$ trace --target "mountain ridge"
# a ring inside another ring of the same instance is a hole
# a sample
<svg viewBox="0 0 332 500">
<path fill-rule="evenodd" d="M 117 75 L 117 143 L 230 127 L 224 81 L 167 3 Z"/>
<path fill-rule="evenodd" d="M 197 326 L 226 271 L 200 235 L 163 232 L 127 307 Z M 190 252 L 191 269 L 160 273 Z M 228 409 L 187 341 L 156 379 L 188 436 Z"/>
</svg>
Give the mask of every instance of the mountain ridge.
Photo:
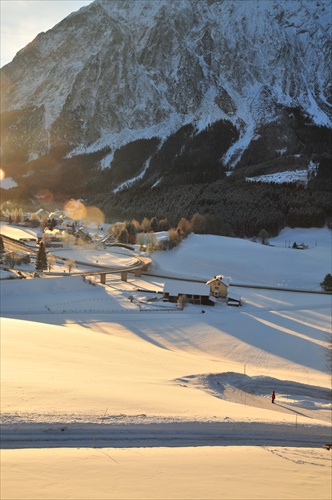
<svg viewBox="0 0 332 500">
<path fill-rule="evenodd" d="M 41 182 L 35 183 L 36 175 L 53 175 L 51 189 L 58 192 L 70 169 L 74 178 L 74 163 L 83 156 L 90 159 L 90 168 L 84 168 L 85 185 L 100 178 L 105 190 L 114 191 L 134 184 L 151 186 L 171 178 L 196 182 L 217 181 L 233 171 L 256 169 L 274 162 L 281 169 L 294 169 L 293 155 L 300 155 L 303 169 L 313 162 L 319 167 L 320 161 L 330 154 L 330 132 L 332 121 L 330 73 L 331 69 L 331 0 L 309 2 L 298 0 L 292 2 L 272 0 L 256 2 L 186 0 L 97 1 L 73 13 L 47 32 L 39 34 L 28 46 L 19 51 L 13 61 L 1 69 L 2 121 L 2 163 L 4 170 L 20 184 L 24 182 L 31 197 L 41 188 Z"/>
</svg>

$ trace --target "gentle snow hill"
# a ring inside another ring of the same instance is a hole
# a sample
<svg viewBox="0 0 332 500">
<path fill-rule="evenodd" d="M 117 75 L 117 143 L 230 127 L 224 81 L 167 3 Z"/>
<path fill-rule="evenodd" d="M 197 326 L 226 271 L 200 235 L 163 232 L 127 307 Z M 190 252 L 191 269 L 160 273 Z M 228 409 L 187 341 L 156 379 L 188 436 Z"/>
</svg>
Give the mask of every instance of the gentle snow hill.
<svg viewBox="0 0 332 500">
<path fill-rule="evenodd" d="M 81 500 L 157 498 L 184 499 L 229 498 L 238 499 L 295 498 L 328 500 L 331 496 L 330 452 L 321 447 L 330 439 L 331 403 L 329 396 L 331 381 L 325 355 L 331 327 L 331 295 L 243 288 L 244 307 L 232 308 L 221 302 L 212 307 L 186 306 L 183 311 L 139 310 L 137 303 L 142 294 L 138 289 L 149 286 L 161 289 L 165 278 L 129 275 L 126 283 L 112 275 L 105 284 L 90 285 L 80 277 L 68 277 L 0 281 L 1 301 L 1 409 L 2 413 L 1 494 L 4 499 L 26 499 L 77 498 Z M 236 278 L 245 278 L 249 271 L 260 284 L 269 266 L 272 281 L 284 273 L 289 275 L 291 284 L 313 285 L 316 272 L 318 282 L 330 269 L 330 231 L 323 230 L 287 231 L 271 242 L 273 247 L 236 239 L 192 235 L 173 251 L 152 253 L 154 267 L 166 274 L 205 277 L 231 269 L 237 271 Z M 308 244 L 308 250 L 298 251 L 285 247 L 285 240 Z M 272 388 L 277 392 L 276 404 L 271 404 L 270 396 Z"/>
<path fill-rule="evenodd" d="M 80 276 L 72 276 L 66 275 L 60 278 L 24 280 L 10 280 L 1 286 L 1 307 L 2 315 L 14 315 L 16 316 L 29 314 L 58 313 L 62 314 L 71 312 L 78 313 L 108 313 L 122 310 L 121 301 L 108 293 L 107 289 L 99 286 L 93 286 L 91 280 L 85 280 Z M 130 303 L 127 298 L 125 312 L 130 308 Z"/>
<path fill-rule="evenodd" d="M 176 248 L 169 252 L 154 252 L 151 271 L 158 274 L 197 280 L 208 280 L 215 276 L 220 274 L 229 279 L 230 284 L 240 284 L 270 286 L 281 288 L 291 288 L 321 291 L 320 283 L 326 275 L 331 272 L 331 230 L 326 228 L 314 229 L 294 229 L 286 228 L 275 238 L 270 239 L 270 246 L 241 239 L 209 235 L 198 235 L 192 234 Z M 309 247 L 304 250 L 296 250 L 291 248 L 295 240 L 299 244 L 303 243 Z"/>
</svg>

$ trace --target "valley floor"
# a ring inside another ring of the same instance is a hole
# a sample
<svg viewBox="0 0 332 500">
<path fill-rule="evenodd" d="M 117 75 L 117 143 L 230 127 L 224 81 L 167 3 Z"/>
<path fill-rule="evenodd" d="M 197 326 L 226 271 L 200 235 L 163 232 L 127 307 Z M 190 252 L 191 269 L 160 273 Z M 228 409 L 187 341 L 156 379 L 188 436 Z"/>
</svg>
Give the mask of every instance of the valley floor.
<svg viewBox="0 0 332 500">
<path fill-rule="evenodd" d="M 152 307 L 150 300 L 163 286 L 155 277 L 130 278 L 126 283 L 113 276 L 104 284 L 89 285 L 81 276 L 60 278 L 1 281 L 1 476 L 1 500 L 189 499 L 267 499 L 329 500 L 331 496 L 331 452 L 323 447 L 331 440 L 331 379 L 326 355 L 331 326 L 331 295 L 242 288 L 243 307 L 232 308 L 223 303 L 203 308 L 188 304 L 183 311 L 160 309 L 157 298 Z M 179 261 L 187 262 L 178 252 L 190 250 L 192 266 L 196 269 L 210 268 L 211 261 L 205 259 L 199 247 L 183 245 L 177 252 Z M 295 255 L 308 266 L 311 258 L 322 267 L 317 272 L 323 277 L 331 252 L 321 263 L 314 250 Z M 160 261 L 171 256 L 164 252 L 154 266 L 164 272 Z M 314 273 L 303 276 L 302 283 L 313 283 Z M 259 267 L 252 254 L 250 273 Z M 273 389 L 277 395 L 276 403 L 272 405 L 270 396 Z M 271 247 L 263 251 L 275 255 L 278 249 Z M 216 274 L 214 267 L 205 272 Z M 225 241 L 212 238 L 214 243 Z"/>
</svg>

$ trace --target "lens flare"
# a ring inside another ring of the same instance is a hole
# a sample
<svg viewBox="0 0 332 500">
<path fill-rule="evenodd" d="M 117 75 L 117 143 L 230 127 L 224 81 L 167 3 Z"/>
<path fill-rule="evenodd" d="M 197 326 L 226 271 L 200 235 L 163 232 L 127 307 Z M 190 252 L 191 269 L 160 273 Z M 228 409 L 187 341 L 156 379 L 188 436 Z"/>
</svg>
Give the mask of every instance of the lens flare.
<svg viewBox="0 0 332 500">
<path fill-rule="evenodd" d="M 77 200 L 71 200 L 65 205 L 64 209 L 66 213 L 67 216 L 74 220 L 82 220 L 85 218 L 87 210 L 85 206 L 81 201 Z"/>
<path fill-rule="evenodd" d="M 92 207 L 87 207 L 86 210 L 85 220 L 88 224 L 92 223 L 98 226 L 102 225 L 104 221 L 104 215 L 102 211 L 97 207 L 91 206 Z"/>
<path fill-rule="evenodd" d="M 43 190 L 39 190 L 37 194 L 35 196 L 36 199 L 43 203 L 48 203 L 53 201 L 54 197 L 52 192 L 51 192 L 47 189 L 41 189 Z"/>
</svg>

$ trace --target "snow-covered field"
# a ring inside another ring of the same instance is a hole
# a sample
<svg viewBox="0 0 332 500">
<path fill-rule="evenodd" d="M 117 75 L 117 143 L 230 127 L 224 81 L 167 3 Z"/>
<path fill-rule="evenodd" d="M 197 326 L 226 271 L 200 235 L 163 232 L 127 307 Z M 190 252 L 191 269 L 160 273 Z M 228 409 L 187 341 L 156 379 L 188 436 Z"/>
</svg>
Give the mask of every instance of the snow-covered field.
<svg viewBox="0 0 332 500">
<path fill-rule="evenodd" d="M 326 355 L 326 348 L 331 330 L 331 295 L 318 294 L 319 284 L 331 269 L 331 231 L 324 229 L 297 230 L 286 229 L 267 246 L 243 240 L 211 236 L 192 235 L 173 251 L 153 253 L 150 269 L 154 276 L 129 276 L 127 282 L 121 281 L 119 274 L 109 275 L 106 284 L 93 286 L 80 276 L 1 281 L 1 406 L 2 414 L 1 499 L 260 499 L 329 499 L 331 495 L 331 452 L 322 447 L 331 440 L 331 377 Z M 161 300 L 161 290 L 167 278 L 207 280 L 221 273 L 229 279 L 231 292 L 242 296 L 243 306 L 237 309 L 220 302 L 214 307 L 186 306 L 182 312 Z M 103 252 L 73 250 L 69 257 L 78 261 L 109 266 L 119 257 L 108 251 L 106 261 Z M 133 254 L 120 256 L 121 265 L 130 265 Z M 16 229 L 2 224 L 1 231 L 13 237 Z M 305 250 L 290 249 L 294 241 L 309 247 Z M 271 405 L 271 391 L 276 390 L 276 403 Z M 278 289 L 251 288 L 250 285 L 273 287 Z"/>
</svg>

